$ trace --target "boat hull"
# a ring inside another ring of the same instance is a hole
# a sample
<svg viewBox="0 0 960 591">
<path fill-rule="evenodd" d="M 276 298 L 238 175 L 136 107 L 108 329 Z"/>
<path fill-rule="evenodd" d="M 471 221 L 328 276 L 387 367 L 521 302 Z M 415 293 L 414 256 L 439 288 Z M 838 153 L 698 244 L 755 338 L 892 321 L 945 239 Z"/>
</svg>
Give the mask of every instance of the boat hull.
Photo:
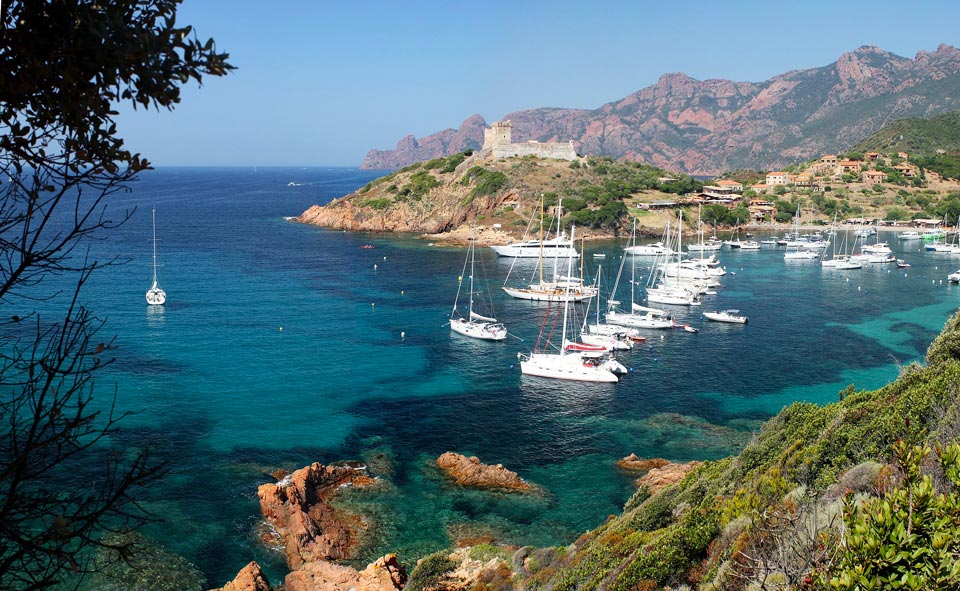
<svg viewBox="0 0 960 591">
<path fill-rule="evenodd" d="M 520 361 L 522 375 L 564 380 L 600 383 L 615 383 L 619 381 L 618 377 L 610 371 L 599 367 L 596 360 L 583 358 L 574 354 L 564 355 L 541 353 L 534 353 L 527 359 Z"/>
<path fill-rule="evenodd" d="M 564 289 L 553 289 L 549 290 L 503 287 L 504 292 L 515 298 L 536 301 L 561 302 L 571 302 L 584 301 L 591 298 L 595 295 L 592 291 L 576 291 Z"/>
<path fill-rule="evenodd" d="M 469 337 L 482 340 L 501 341 L 507 339 L 507 331 L 505 325 L 498 323 L 472 322 L 461 319 L 450 319 L 450 327 L 453 332 Z"/>
<path fill-rule="evenodd" d="M 166 299 L 166 295 L 164 291 L 158 287 L 154 286 L 145 293 L 146 300 L 149 305 L 163 305 Z"/>
<path fill-rule="evenodd" d="M 542 250 L 539 247 L 533 246 L 502 245 L 500 246 L 490 246 L 500 257 L 529 258 L 540 258 L 541 256 L 545 259 L 559 258 L 557 259 L 576 258 L 580 256 L 574 247 L 570 246 L 553 246 L 549 247 L 545 246 Z"/>
<path fill-rule="evenodd" d="M 658 329 L 669 329 L 674 327 L 673 320 L 660 317 L 655 317 L 644 314 L 640 315 L 609 312 L 606 316 L 606 323 L 614 325 L 635 328 Z"/>
<path fill-rule="evenodd" d="M 727 314 L 720 312 L 704 312 L 703 315 L 707 319 L 718 322 L 741 324 L 747 324 L 748 321 L 747 317 Z"/>
</svg>

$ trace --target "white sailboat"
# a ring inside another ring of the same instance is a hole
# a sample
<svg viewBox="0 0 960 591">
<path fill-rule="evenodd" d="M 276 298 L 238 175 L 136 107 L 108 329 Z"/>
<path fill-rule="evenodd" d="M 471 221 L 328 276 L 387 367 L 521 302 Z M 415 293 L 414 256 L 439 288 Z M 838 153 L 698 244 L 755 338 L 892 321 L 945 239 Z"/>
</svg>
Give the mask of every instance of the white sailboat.
<svg viewBox="0 0 960 591">
<path fill-rule="evenodd" d="M 153 273 L 152 284 L 145 294 L 146 300 L 149 305 L 164 305 L 166 298 L 166 293 L 158 286 L 157 271 L 156 242 L 157 242 L 155 224 L 155 209 L 152 210 L 153 232 Z"/>
<path fill-rule="evenodd" d="M 608 306 L 605 318 L 607 325 L 613 325 L 630 328 L 663 329 L 671 328 L 675 325 L 672 317 L 666 312 L 662 310 L 640 306 L 635 303 L 636 279 L 636 261 L 631 257 L 631 277 L 630 281 L 631 289 L 630 302 L 631 306 L 630 310 L 625 312 L 618 309 L 619 301 L 612 299 L 608 301 Z M 627 257 L 623 257 L 612 294 L 615 296 L 623 273 L 623 266 Z M 635 242 L 636 232 L 636 220 L 635 218 L 630 242 Z M 669 221 L 665 233 L 665 242 L 669 244 Z"/>
<path fill-rule="evenodd" d="M 629 350 L 633 348 L 633 342 L 627 333 L 628 329 L 611 325 L 602 325 L 600 318 L 600 301 L 598 296 L 597 300 L 595 324 L 589 326 L 589 315 L 590 301 L 588 301 L 584 314 L 584 320 L 580 332 L 580 342 L 592 346 L 600 346 L 610 351 L 619 350 Z M 602 267 L 598 267 L 595 287 L 599 290 L 601 271 Z"/>
<path fill-rule="evenodd" d="M 504 324 L 498 322 L 496 318 L 482 315 L 474 311 L 475 286 L 474 282 L 475 272 L 475 250 L 476 234 L 474 230 L 470 243 L 462 274 L 458 279 L 458 289 L 449 322 L 451 330 L 462 335 L 478 339 L 499 341 L 507 339 L 507 330 Z M 463 282 L 463 274 L 466 270 L 468 260 L 470 265 L 469 279 L 468 306 L 468 312 L 465 317 L 461 315 L 458 309 L 458 303 Z"/>
<path fill-rule="evenodd" d="M 617 375 L 605 367 L 612 362 L 620 366 L 615 360 L 576 351 L 567 351 L 563 344 L 567 343 L 567 326 L 569 315 L 570 299 L 564 299 L 563 304 L 561 346 L 557 352 L 551 352 L 547 350 L 550 345 L 549 338 L 545 338 L 541 330 L 541 336 L 534 351 L 526 355 L 518 353 L 522 374 L 555 379 L 603 383 L 615 383 L 619 381 Z M 572 258 L 568 258 L 568 275 L 572 270 Z M 550 309 L 547 314 L 549 320 Z"/>
<path fill-rule="evenodd" d="M 786 246 L 790 247 L 795 249 L 785 252 L 784 257 L 785 260 L 816 260 L 820 258 L 819 253 L 813 248 L 809 246 L 811 244 L 806 240 L 800 240 L 800 207 L 798 205 L 794 220 L 793 240 L 786 241 Z"/>
<path fill-rule="evenodd" d="M 557 248 L 550 249 L 546 248 L 550 241 L 542 240 L 543 228 L 542 213 L 543 209 L 541 204 L 541 223 L 540 227 L 541 241 L 527 241 L 539 245 L 532 250 L 538 253 L 539 259 L 536 271 L 539 275 L 538 280 L 521 287 L 507 286 L 513 267 L 506 277 L 502 288 L 504 292 L 513 297 L 520 299 L 554 302 L 569 301 L 584 301 L 596 295 L 596 290 L 584 285 L 581 278 L 574 276 L 568 271 L 567 276 L 560 276 L 559 271 L 564 256 L 569 261 L 580 256 L 575 249 L 571 230 L 570 248 L 561 250 Z M 544 280 L 544 267 L 549 257 L 553 257 L 553 280 Z M 562 208 L 562 200 L 557 205 L 557 237 L 562 238 L 561 224 Z M 568 269 L 573 267 L 569 264 Z"/>
<path fill-rule="evenodd" d="M 679 273 L 675 276 L 670 277 L 665 269 L 669 266 L 665 263 L 651 273 L 646 291 L 648 303 L 689 306 L 701 304 L 698 296 L 699 289 L 689 289 L 681 284 Z M 677 257 L 676 266 L 679 272 L 682 260 L 682 210 L 678 212 L 677 235 Z M 653 286 L 661 274 L 662 278 L 658 285 Z"/>
</svg>

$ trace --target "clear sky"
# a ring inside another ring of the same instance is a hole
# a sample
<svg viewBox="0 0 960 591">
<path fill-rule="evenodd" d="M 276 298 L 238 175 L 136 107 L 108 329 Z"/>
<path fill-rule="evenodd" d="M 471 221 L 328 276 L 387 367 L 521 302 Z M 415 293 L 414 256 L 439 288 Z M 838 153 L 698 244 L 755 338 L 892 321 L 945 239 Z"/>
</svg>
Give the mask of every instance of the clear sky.
<svg viewBox="0 0 960 591">
<path fill-rule="evenodd" d="M 844 2 L 818 0 L 796 3 L 681 0 L 653 3 L 640 0 L 614 2 L 494 0 L 475 2 L 398 1 L 394 2 L 285 0 L 185 0 L 178 14 L 178 24 L 192 24 L 202 39 L 213 37 L 238 70 L 225 78 L 209 78 L 201 89 L 190 84 L 175 112 L 122 110 L 118 125 L 128 145 L 157 165 L 358 165 L 369 148 L 391 149 L 403 135 L 423 136 L 459 124 L 477 112 L 492 122 L 513 111 L 541 107 L 595 108 L 654 83 L 662 73 L 683 72 L 697 79 L 717 78 L 759 82 L 786 71 L 826 65 L 861 45 L 874 45 L 911 59 L 919 50 L 934 51 L 939 44 L 960 45 L 960 3 L 955 0 Z"/>
</svg>

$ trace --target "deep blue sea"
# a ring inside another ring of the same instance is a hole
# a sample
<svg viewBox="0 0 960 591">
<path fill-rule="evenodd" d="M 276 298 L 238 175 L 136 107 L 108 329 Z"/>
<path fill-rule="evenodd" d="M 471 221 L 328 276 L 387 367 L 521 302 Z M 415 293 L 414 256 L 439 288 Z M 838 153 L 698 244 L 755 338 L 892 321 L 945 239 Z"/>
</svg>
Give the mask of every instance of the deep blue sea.
<svg viewBox="0 0 960 591">
<path fill-rule="evenodd" d="M 257 542 L 257 488 L 275 468 L 295 469 L 314 461 L 365 460 L 393 483 L 376 494 L 356 494 L 348 500 L 376 526 L 362 561 L 393 550 L 407 563 L 464 537 L 490 536 L 503 544 L 564 545 L 618 511 L 632 492 L 631 481 L 614 471 L 613 461 L 628 454 L 682 460 L 719 458 L 737 452 L 766 419 L 794 400 L 830 403 L 847 384 L 873 389 L 896 377 L 899 365 L 918 359 L 960 302 L 960 290 L 945 281 L 960 259 L 918 252 L 919 243 L 890 243 L 913 267 L 874 266 L 853 272 L 828 271 L 811 262 L 784 262 L 782 249 L 718 253 L 728 270 L 724 288 L 701 308 L 739 308 L 751 318 L 747 326 L 710 323 L 700 318 L 700 309 L 680 310 L 679 316 L 701 332 L 651 332 L 648 343 L 620 357 L 633 370 L 616 385 L 586 385 L 521 378 L 516 354 L 531 348 L 547 305 L 510 299 L 497 293 L 510 265 L 486 248 L 477 252 L 499 316 L 513 335 L 506 343 L 479 342 L 453 335 L 446 325 L 465 255 L 463 247 L 435 246 L 415 236 L 346 233 L 292 223 L 283 219 L 360 187 L 380 173 L 340 168 L 163 168 L 144 174 L 131 193 L 111 198 L 111 211 L 137 207 L 132 219 L 93 247 L 97 257 L 126 256 L 130 262 L 98 272 L 82 298 L 107 321 L 103 334 L 117 336 L 117 362 L 97 380 L 98 392 L 107 397 L 116 385 L 121 407 L 138 413 L 124 421 L 115 443 L 132 448 L 148 447 L 171 467 L 169 475 L 150 491 L 147 506 L 165 520 L 147 533 L 201 568 L 212 587 L 222 585 L 252 558 L 265 564 L 275 583 L 285 571 L 281 556 Z M 477 455 L 486 463 L 502 463 L 548 491 L 545 495 L 525 498 L 455 489 L 438 477 L 432 460 L 447 450 Z M 160 284 L 169 296 L 164 307 L 147 307 L 143 294 L 150 284 L 150 208 L 156 208 Z M 623 244 L 586 244 L 584 261 L 588 278 L 600 263 L 607 278 L 615 276 Z"/>
</svg>

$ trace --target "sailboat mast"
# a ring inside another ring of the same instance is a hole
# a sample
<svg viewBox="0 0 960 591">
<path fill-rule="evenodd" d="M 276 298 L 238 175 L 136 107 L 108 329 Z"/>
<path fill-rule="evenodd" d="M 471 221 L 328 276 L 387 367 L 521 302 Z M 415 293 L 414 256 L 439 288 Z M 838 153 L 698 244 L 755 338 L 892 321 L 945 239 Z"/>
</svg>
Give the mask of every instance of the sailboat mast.
<svg viewBox="0 0 960 591">
<path fill-rule="evenodd" d="M 682 257 L 682 209 L 680 209 L 678 215 L 677 238 L 677 268 L 675 284 L 679 285 L 680 277 L 680 265 Z"/>
<path fill-rule="evenodd" d="M 562 231 L 562 198 L 559 198 L 556 212 L 557 226 L 556 240 L 559 245 Z M 559 281 L 559 276 L 560 272 L 559 265 L 561 264 L 559 261 L 559 246 L 554 248 L 553 282 Z M 568 271 L 567 275 L 569 276 L 572 271 L 572 264 L 568 264 Z M 573 239 L 571 235 L 571 244 L 574 244 Z"/>
<path fill-rule="evenodd" d="M 474 225 L 473 233 L 471 238 L 470 251 L 471 262 L 470 263 L 469 299 L 468 314 L 467 318 L 468 322 L 473 322 L 473 314 L 472 310 L 473 306 L 474 286 L 474 266 L 475 250 L 476 230 Z"/>
<path fill-rule="evenodd" d="M 541 211 L 540 222 L 540 230 L 539 234 L 540 242 L 539 271 L 539 279 L 540 285 L 543 285 L 543 273 L 544 257 L 543 244 L 544 236 L 543 231 L 544 213 L 545 205 L 544 196 L 541 192 L 541 202 L 540 207 Z"/>
<path fill-rule="evenodd" d="M 561 357 L 565 351 L 568 315 L 570 295 L 570 281 L 565 282 L 566 288 L 565 286 L 564 311 L 560 353 Z M 572 272 L 572 252 L 568 257 L 568 277 Z M 575 227 L 571 226 L 571 241 L 573 240 Z"/>
<path fill-rule="evenodd" d="M 631 304 L 630 313 L 632 313 L 635 300 L 635 276 L 636 256 L 631 256 Z M 635 217 L 634 221 L 631 240 L 634 246 L 636 244 L 636 240 L 635 238 L 637 221 Z"/>
<path fill-rule="evenodd" d="M 156 247 L 156 241 L 155 218 L 155 207 L 152 211 L 153 248 L 153 287 L 156 287 L 157 283 L 157 270 Z"/>
</svg>

